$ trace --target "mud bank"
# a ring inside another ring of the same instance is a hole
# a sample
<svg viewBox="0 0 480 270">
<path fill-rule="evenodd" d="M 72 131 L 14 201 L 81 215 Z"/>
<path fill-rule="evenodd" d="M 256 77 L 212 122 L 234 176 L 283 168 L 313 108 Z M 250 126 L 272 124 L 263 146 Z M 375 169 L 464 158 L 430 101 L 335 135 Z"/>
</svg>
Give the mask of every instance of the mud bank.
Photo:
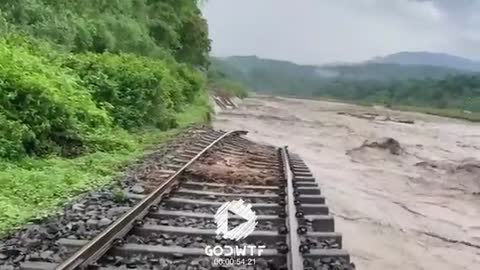
<svg viewBox="0 0 480 270">
<path fill-rule="evenodd" d="M 371 270 L 398 269 L 453 270 L 460 269 L 477 270 L 480 262 L 480 125 L 456 120 L 415 113 L 391 111 L 381 107 L 370 108 L 338 103 L 266 97 L 248 98 L 238 109 L 217 115 L 214 126 L 220 129 L 244 129 L 250 131 L 249 137 L 256 141 L 280 146 L 288 144 L 291 150 L 301 155 L 315 174 L 336 218 L 337 230 L 344 234 L 344 247 L 350 251 L 358 268 Z M 400 145 L 386 145 L 383 138 L 393 138 Z M 358 117 L 358 115 L 373 115 L 376 117 Z"/>
</svg>

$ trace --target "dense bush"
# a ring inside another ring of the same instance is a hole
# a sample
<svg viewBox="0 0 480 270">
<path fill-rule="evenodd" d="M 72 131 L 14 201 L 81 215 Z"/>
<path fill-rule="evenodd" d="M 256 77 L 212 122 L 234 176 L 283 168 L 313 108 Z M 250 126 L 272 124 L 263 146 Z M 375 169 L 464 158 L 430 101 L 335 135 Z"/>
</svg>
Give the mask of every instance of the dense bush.
<svg viewBox="0 0 480 270">
<path fill-rule="evenodd" d="M 8 31 L 9 25 L 6 20 L 2 11 L 0 9 L 0 35 L 5 35 Z"/>
<path fill-rule="evenodd" d="M 175 127 L 175 112 L 180 110 L 185 102 L 191 102 L 196 93 L 202 89 L 203 83 L 202 75 L 194 69 L 184 65 L 180 65 L 150 58 L 121 54 L 117 55 L 116 54 L 88 54 L 68 57 L 64 65 L 74 70 L 80 77 L 85 87 L 90 90 L 98 106 L 107 109 L 114 119 L 115 123 L 124 128 L 129 129 L 148 126 L 152 126 L 163 129 Z"/>
<path fill-rule="evenodd" d="M 0 107 L 2 126 L 2 139 L 1 150 L 2 156 L 16 156 L 23 153 L 34 154 L 42 154 L 63 151 L 62 148 L 68 152 L 84 149 L 88 143 L 88 135 L 99 129 L 110 127 L 111 121 L 106 111 L 97 107 L 87 89 L 82 86 L 76 77 L 69 74 L 66 70 L 51 64 L 51 60 L 36 53 L 32 53 L 29 48 L 18 43 L 11 44 L 5 40 L 0 40 Z M 12 134 L 9 130 L 17 130 Z M 21 146 L 17 145 L 21 142 Z"/>
<path fill-rule="evenodd" d="M 170 76 L 170 71 L 164 62 L 132 55 L 94 54 L 87 54 L 67 59 L 65 65 L 75 70 L 81 78 L 85 87 L 90 90 L 98 106 L 106 109 L 113 117 L 115 122 L 122 127 L 130 129 L 150 125 L 162 128 L 168 128 L 174 125 L 173 109 L 176 102 L 182 102 L 171 99 L 172 93 L 180 89 L 180 83 Z"/>
<path fill-rule="evenodd" d="M 178 129 L 160 133 L 158 128 L 165 129 L 178 125 L 182 127 L 209 119 L 210 110 L 202 72 L 197 71 L 209 65 L 206 58 L 209 48 L 207 27 L 194 0 L 1 0 L 0 5 L 0 188 L 0 235 L 13 227 L 43 214 L 72 196 L 110 182 L 119 169 L 134 158 L 141 156 L 148 147 L 176 134 Z"/>
<path fill-rule="evenodd" d="M 245 86 L 240 83 L 237 82 L 232 80 L 222 79 L 218 79 L 220 80 L 216 80 L 210 81 L 209 88 L 216 93 L 222 95 L 231 96 L 235 96 L 243 99 L 244 98 L 248 97 L 249 91 Z"/>
<path fill-rule="evenodd" d="M 166 52 L 174 56 L 180 61 L 200 66 L 206 66 L 208 62 L 208 54 L 210 47 L 207 24 L 201 16 L 196 0 L 63 0 L 1 0 L 0 8 L 4 16 L 0 16 L 0 32 L 2 28 L 2 19 L 8 22 L 16 28 L 42 40 L 46 40 L 59 47 L 72 52 L 123 52 L 156 57 L 164 57 Z"/>
<path fill-rule="evenodd" d="M 206 82 L 204 75 L 194 68 L 188 65 L 182 64 L 177 67 L 176 70 L 177 74 L 181 77 L 185 84 L 183 88 L 182 93 L 185 98 L 187 102 L 191 103 L 201 88 L 203 90 Z"/>
<path fill-rule="evenodd" d="M 33 45 L 23 38 L 13 37 L 0 41 L 0 113 L 0 121 L 2 128 L 0 135 L 0 157 L 13 157 L 29 154 L 41 155 L 55 153 L 69 156 L 80 154 L 90 149 L 114 148 L 123 143 L 101 133 L 106 133 L 117 125 L 128 130 L 149 127 L 164 129 L 176 127 L 175 113 L 182 110 L 183 105 L 191 102 L 198 92 L 203 89 L 203 76 L 194 68 L 168 61 L 127 54 L 56 54 L 39 49 L 41 44 Z"/>
<path fill-rule="evenodd" d="M 212 91 L 222 95 L 232 96 L 236 96 L 240 98 L 244 98 L 248 97 L 249 89 L 243 84 L 239 82 L 239 79 L 233 80 L 228 76 L 224 72 L 223 67 L 216 64 L 208 70 L 208 79 L 209 87 Z M 215 63 L 215 58 L 213 62 Z"/>
<path fill-rule="evenodd" d="M 120 1 L 100 0 L 6 0 L 0 2 L 0 111 L 0 157 L 14 158 L 26 155 L 40 155 L 59 154 L 63 156 L 76 156 L 90 151 L 118 149 L 129 145 L 127 132 L 152 127 L 166 129 L 177 126 L 176 120 L 177 114 L 190 104 L 204 87 L 204 76 L 196 69 L 208 64 L 206 56 L 209 50 L 208 30 L 195 0 L 124 0 Z"/>
<path fill-rule="evenodd" d="M 25 154 L 24 143 L 32 139 L 29 130 L 27 126 L 18 121 L 9 120 L 3 113 L 0 113 L 0 127 L 1 125 L 0 134 L 0 157 L 13 158 L 18 158 Z"/>
</svg>

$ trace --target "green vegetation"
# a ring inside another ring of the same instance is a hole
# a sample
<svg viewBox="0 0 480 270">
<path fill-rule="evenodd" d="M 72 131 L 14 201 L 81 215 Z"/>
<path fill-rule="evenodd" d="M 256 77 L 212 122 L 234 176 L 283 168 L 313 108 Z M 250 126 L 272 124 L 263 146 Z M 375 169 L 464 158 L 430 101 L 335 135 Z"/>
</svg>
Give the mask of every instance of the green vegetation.
<svg viewBox="0 0 480 270">
<path fill-rule="evenodd" d="M 318 67 L 312 66 L 302 66 L 287 62 L 261 59 L 254 57 L 233 57 L 224 59 L 216 59 L 212 64 L 229 79 L 237 80 L 242 82 L 256 91 L 262 93 L 312 98 L 319 97 L 344 100 L 350 102 L 365 104 L 383 104 L 389 107 L 403 106 L 403 108 L 431 108 L 424 112 L 471 120 L 477 119 L 480 112 L 480 74 L 446 68 L 416 65 L 408 66 L 404 65 L 371 63 L 359 65 L 343 65 Z"/>
<path fill-rule="evenodd" d="M 210 44 L 206 22 L 201 16 L 196 0 L 58 0 L 2 0 L 0 4 L 0 9 L 3 15 L 0 21 L 3 25 L 0 29 L 9 29 L 28 34 L 36 38 L 47 41 L 59 49 L 70 52 L 91 52 L 100 53 L 107 52 L 118 53 L 122 52 L 159 58 L 172 57 L 182 62 L 186 62 L 205 67 L 208 63 L 208 53 Z"/>
<path fill-rule="evenodd" d="M 223 79 L 221 80 L 214 80 L 209 83 L 209 88 L 216 93 L 220 95 L 231 96 L 235 96 L 243 99 L 244 98 L 248 97 L 249 93 L 249 92 L 248 88 L 234 80 Z"/>
<path fill-rule="evenodd" d="M 393 109 L 406 111 L 410 111 L 423 113 L 428 114 L 441 116 L 466 120 L 473 122 L 480 122 L 480 112 L 467 112 L 463 110 L 459 109 L 444 109 L 424 107 L 402 106 L 394 106 Z"/>
<path fill-rule="evenodd" d="M 212 65 L 208 72 L 208 88 L 212 91 L 220 95 L 231 96 L 236 96 L 242 99 L 248 97 L 250 91 L 246 85 L 240 82 L 240 78 L 234 78 L 234 76 L 229 76 L 223 71 L 228 70 L 228 65 L 221 65 L 222 63 L 214 58 L 212 58 Z"/>
<path fill-rule="evenodd" d="M 480 112 L 480 76 L 476 75 L 457 75 L 440 79 L 433 79 L 411 80 L 382 82 L 376 81 L 334 81 L 327 84 L 313 92 L 313 95 L 324 96 L 358 102 L 376 103 L 383 104 L 389 107 L 400 105 L 416 107 L 427 107 L 439 109 L 452 109 L 475 112 Z"/>
<path fill-rule="evenodd" d="M 195 0 L 124 0 L 120 1 L 100 0 L 8 0 L 0 2 L 0 165 L 0 233 L 45 213 L 76 194 L 109 183 L 114 177 L 118 169 L 129 161 L 142 155 L 149 146 L 175 134 L 188 124 L 208 121 L 210 110 L 206 88 L 206 76 L 200 71 L 208 66 L 208 54 L 210 47 L 207 25 L 202 16 Z"/>
<path fill-rule="evenodd" d="M 307 90 L 312 91 L 316 89 L 323 84 L 334 80 L 347 81 L 367 81 L 369 80 L 382 81 L 420 79 L 430 78 L 435 79 L 440 79 L 450 75 L 467 74 L 471 72 L 442 67 L 415 65 L 410 66 L 395 64 L 382 63 L 344 64 L 319 66 L 305 65 L 300 65 L 285 61 L 272 60 L 246 56 L 244 57 L 212 58 L 212 66 L 230 79 L 238 80 L 258 91 L 271 91 L 292 92 L 292 88 L 301 87 L 303 93 Z"/>
<path fill-rule="evenodd" d="M 188 126 L 192 124 L 197 123 L 209 122 L 211 118 L 212 109 L 210 106 L 210 102 L 208 94 L 205 92 L 199 92 L 194 99 L 192 103 L 187 105 L 183 107 L 183 112 L 178 114 L 176 118 L 179 126 L 182 127 Z"/>
<path fill-rule="evenodd" d="M 159 133 L 156 129 L 145 130 L 132 134 L 125 134 L 113 133 L 112 136 L 124 136 L 124 140 L 129 140 L 130 148 L 120 148 L 109 151 L 99 151 L 81 156 L 73 159 L 68 159 L 54 156 L 46 158 L 27 158 L 14 162 L 6 160 L 0 160 L 0 212 L 0 235 L 33 218 L 41 218 L 48 214 L 57 206 L 77 194 L 111 183 L 114 178 L 119 175 L 120 169 L 133 160 L 142 156 L 154 145 L 161 143 L 177 134 L 192 123 L 204 122 L 210 109 L 206 106 L 208 101 L 207 95 L 203 93 L 194 99 L 193 103 L 187 106 L 183 112 L 178 114 L 177 118 L 180 125 L 179 128 Z M 121 193 L 118 189 L 115 195 L 120 201 Z"/>
<path fill-rule="evenodd" d="M 7 129 L 1 132 L 5 135 L 0 138 L 0 157 L 8 158 L 19 157 L 29 154 L 42 155 L 57 152 L 68 151 L 67 155 L 73 154 L 77 149 L 91 146 L 95 144 L 93 141 L 96 133 L 106 130 L 112 127 L 109 115 L 101 108 L 97 107 L 88 90 L 80 85 L 79 81 L 76 77 L 57 65 L 49 63 L 53 60 L 36 52 L 28 45 L 24 45 L 16 39 L 0 40 L 0 111 L 2 126 L 7 125 Z"/>
</svg>

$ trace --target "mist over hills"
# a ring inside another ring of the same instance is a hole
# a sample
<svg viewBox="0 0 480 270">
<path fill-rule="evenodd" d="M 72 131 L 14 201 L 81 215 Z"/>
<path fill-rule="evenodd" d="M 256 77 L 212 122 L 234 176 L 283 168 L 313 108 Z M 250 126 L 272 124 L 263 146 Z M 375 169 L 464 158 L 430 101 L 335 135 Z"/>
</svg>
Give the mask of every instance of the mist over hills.
<svg viewBox="0 0 480 270">
<path fill-rule="evenodd" d="M 426 65 L 452 68 L 462 70 L 473 71 L 480 72 L 480 62 L 465 58 L 457 56 L 442 53 L 422 52 L 400 52 L 394 54 L 388 55 L 384 57 L 379 57 L 375 58 L 370 62 L 379 63 L 389 63 L 405 65 Z"/>
<path fill-rule="evenodd" d="M 232 76 L 237 79 L 256 89 L 266 86 L 274 81 L 293 80 L 301 80 L 318 83 L 335 79 L 340 80 L 376 80 L 383 81 L 394 80 L 423 79 L 427 78 L 438 79 L 444 78 L 448 76 L 475 72 L 475 62 L 458 57 L 439 54 L 423 53 L 400 53 L 383 57 L 378 57 L 368 62 L 349 64 L 331 64 L 319 66 L 309 65 L 301 65 L 286 61 L 267 59 L 263 59 L 256 56 L 236 56 L 221 58 L 212 58 L 213 66 L 217 66 L 227 75 Z M 464 68 L 454 68 L 460 66 Z M 480 63 L 478 68 L 480 72 Z M 269 82 L 261 82 L 265 80 Z"/>
<path fill-rule="evenodd" d="M 477 69 L 477 62 L 463 58 L 444 54 L 421 53 L 400 53 L 374 59 L 363 63 L 347 64 L 332 64 L 319 66 L 309 65 L 301 65 L 286 61 L 264 59 L 254 56 L 237 56 L 211 59 L 212 67 L 224 76 L 239 82 L 257 92 L 279 95 L 291 95 L 301 97 L 324 97 L 342 99 L 356 102 L 377 103 L 382 103 L 389 106 L 396 104 L 425 107 L 449 108 L 473 111 L 480 111 L 480 75 Z"/>
</svg>

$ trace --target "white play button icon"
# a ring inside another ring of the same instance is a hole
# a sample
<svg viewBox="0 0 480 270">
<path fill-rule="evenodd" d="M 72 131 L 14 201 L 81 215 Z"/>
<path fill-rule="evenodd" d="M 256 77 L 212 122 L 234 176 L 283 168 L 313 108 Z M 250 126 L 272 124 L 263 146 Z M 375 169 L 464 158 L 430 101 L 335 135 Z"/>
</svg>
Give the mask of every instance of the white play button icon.
<svg viewBox="0 0 480 270">
<path fill-rule="evenodd" d="M 237 200 L 235 201 L 227 202 L 222 205 L 217 211 L 215 215 L 215 220 L 217 227 L 216 234 L 221 235 L 224 239 L 237 240 L 237 241 L 245 238 L 253 232 L 257 223 L 256 219 L 257 219 L 255 212 L 251 209 L 253 205 L 247 204 L 242 200 Z M 246 221 L 245 222 L 229 230 L 228 223 L 229 218 L 232 218 L 233 216 L 237 216 Z"/>
</svg>

